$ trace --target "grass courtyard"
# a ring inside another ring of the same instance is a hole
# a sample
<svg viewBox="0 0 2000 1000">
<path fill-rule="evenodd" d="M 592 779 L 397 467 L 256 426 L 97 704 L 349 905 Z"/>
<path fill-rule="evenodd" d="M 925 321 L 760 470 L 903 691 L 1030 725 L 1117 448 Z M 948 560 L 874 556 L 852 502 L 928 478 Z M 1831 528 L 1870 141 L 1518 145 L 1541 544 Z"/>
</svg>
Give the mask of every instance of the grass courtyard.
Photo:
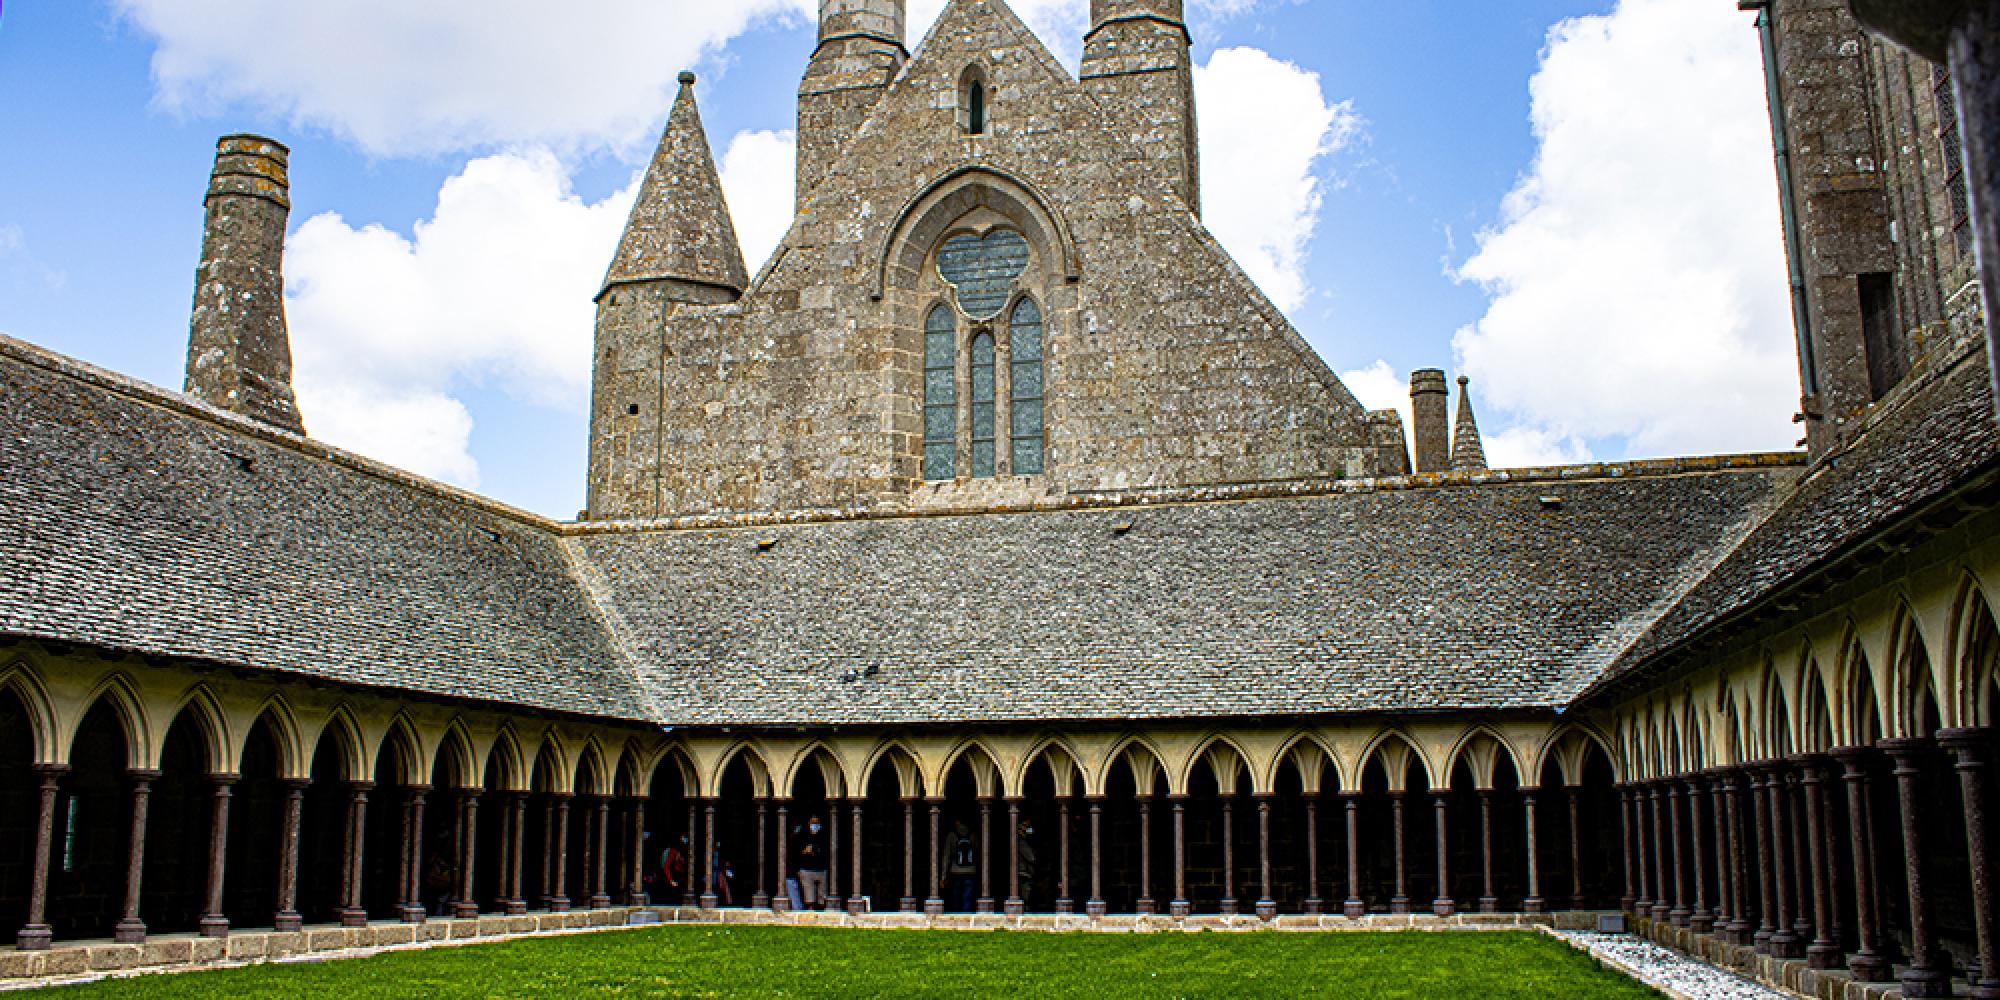
<svg viewBox="0 0 2000 1000">
<path fill-rule="evenodd" d="M 56 991 L 65 998 L 352 997 L 474 998 L 610 994 L 645 997 L 1115 997 L 1119 998 L 1266 997 L 1417 998 L 1477 996 L 1491 998 L 1655 998 L 1659 995 L 1545 936 L 1512 932 L 1232 933 L 1123 935 L 705 926 L 675 926 L 392 953 L 350 960 L 251 967 L 99 982 Z"/>
</svg>

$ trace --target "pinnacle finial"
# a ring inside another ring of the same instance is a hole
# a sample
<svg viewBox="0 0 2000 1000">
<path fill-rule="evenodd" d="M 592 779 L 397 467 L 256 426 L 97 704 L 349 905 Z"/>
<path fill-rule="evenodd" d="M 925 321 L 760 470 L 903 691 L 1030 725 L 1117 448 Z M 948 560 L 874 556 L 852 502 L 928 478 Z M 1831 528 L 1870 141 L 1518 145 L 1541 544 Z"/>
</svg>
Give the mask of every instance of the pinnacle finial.
<svg viewBox="0 0 2000 1000">
<path fill-rule="evenodd" d="M 694 72 L 687 70 L 682 70 L 678 76 L 678 82 L 683 86 L 693 86 L 697 81 L 697 77 Z"/>
<path fill-rule="evenodd" d="M 1451 466 L 1454 470 L 1483 471 L 1488 468 L 1483 449 L 1483 442 L 1477 425 L 1469 395 L 1469 377 L 1461 375 L 1457 380 L 1460 389 L 1456 425 L 1452 443 Z"/>
</svg>

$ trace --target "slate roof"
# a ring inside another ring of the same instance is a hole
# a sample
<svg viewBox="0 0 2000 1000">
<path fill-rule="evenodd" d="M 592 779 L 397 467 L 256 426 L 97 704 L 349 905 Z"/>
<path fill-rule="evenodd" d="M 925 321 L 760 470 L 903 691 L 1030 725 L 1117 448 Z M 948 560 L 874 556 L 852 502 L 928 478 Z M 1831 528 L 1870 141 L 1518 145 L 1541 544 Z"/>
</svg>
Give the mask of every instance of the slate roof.
<svg viewBox="0 0 2000 1000">
<path fill-rule="evenodd" d="M 2000 424 L 1995 421 L 1991 379 L 1982 344 L 1975 344 L 1952 361 L 1918 378 L 1887 404 L 1879 420 L 1839 454 L 1826 461 L 1702 581 L 1613 663 L 1597 687 L 1623 680 L 1663 654 L 1775 594 L 1985 472 L 2000 468 Z"/>
<path fill-rule="evenodd" d="M 1783 477 L 1768 470 L 1551 483 L 1493 484 L 1125 509 L 885 519 L 735 530 L 688 530 L 587 534 L 574 539 L 581 565 L 665 723 L 807 724 L 1029 721 L 1540 707 L 1567 702 L 1768 509 Z M 1560 495 L 1560 509 L 1543 509 L 1546 495 Z"/>
<path fill-rule="evenodd" d="M 1146 505 L 946 516 L 860 517 L 742 527 L 558 525 L 0 337 L 0 634 L 175 657 L 375 687 L 670 725 L 955 723 L 1540 708 L 1569 703 L 1772 510 L 1797 472 L 1783 461 L 1696 461 L 1323 484 L 1307 495 L 1173 503 L 1174 493 L 1145 496 Z"/>
<path fill-rule="evenodd" d="M 128 382 L 0 336 L 0 634 L 57 640 L 423 693 L 641 720 L 645 706 L 616 656 L 610 637 L 576 585 L 560 540 L 547 528 L 498 507 L 376 467 L 166 392 Z"/>
</svg>

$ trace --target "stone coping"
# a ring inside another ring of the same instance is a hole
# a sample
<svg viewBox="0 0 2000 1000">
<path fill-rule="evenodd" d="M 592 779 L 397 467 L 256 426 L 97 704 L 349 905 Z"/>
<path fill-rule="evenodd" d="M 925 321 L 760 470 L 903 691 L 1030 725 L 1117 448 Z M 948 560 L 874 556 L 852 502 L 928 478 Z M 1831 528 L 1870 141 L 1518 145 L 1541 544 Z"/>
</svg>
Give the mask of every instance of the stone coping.
<svg viewBox="0 0 2000 1000">
<path fill-rule="evenodd" d="M 1201 932 L 1509 931 L 1542 928 L 1579 929 L 1595 926 L 1595 911 L 1567 911 L 1550 914 L 1370 915 L 1355 919 L 1334 915 L 1283 915 L 1267 921 L 1253 915 L 1135 916 L 955 914 L 810 912 L 682 907 L 628 907 L 432 920 L 416 924 L 380 920 L 361 927 L 313 925 L 296 932 L 244 929 L 216 939 L 190 933 L 157 935 L 140 944 L 122 944 L 100 939 L 59 943 L 49 951 L 0 950 L 0 990 L 30 988 L 114 976 L 224 968 L 264 962 L 308 961 L 362 956 L 379 952 L 517 938 L 677 924 L 709 924 L 941 930 L 1118 933 Z"/>
</svg>

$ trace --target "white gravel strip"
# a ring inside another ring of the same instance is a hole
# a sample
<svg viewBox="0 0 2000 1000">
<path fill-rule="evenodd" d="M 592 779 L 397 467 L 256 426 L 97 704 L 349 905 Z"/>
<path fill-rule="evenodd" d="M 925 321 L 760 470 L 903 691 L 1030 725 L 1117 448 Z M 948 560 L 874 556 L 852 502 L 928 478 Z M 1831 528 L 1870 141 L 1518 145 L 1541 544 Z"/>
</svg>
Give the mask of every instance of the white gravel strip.
<svg viewBox="0 0 2000 1000">
<path fill-rule="evenodd" d="M 1555 931 L 1555 935 L 1639 980 L 1681 1000 L 1792 1000 L 1792 996 L 1634 935 L 1576 931 Z"/>
</svg>

